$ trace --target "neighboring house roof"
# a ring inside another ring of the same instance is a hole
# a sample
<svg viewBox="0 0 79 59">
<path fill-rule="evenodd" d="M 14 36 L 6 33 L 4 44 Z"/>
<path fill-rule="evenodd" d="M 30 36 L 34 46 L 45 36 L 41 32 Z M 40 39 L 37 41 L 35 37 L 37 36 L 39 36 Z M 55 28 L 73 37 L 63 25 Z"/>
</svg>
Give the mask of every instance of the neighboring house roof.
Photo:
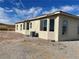
<svg viewBox="0 0 79 59">
<path fill-rule="evenodd" d="M 13 25 L 11 24 L 10 24 L 0 23 L 0 25 Z"/>
<path fill-rule="evenodd" d="M 5 25 L 7 24 L 1 23 L 0 24 L 1 25 Z"/>
<path fill-rule="evenodd" d="M 8 24 L 0 23 L 0 26 L 4 25 L 5 26 L 11 27 L 15 27 L 15 25 Z"/>
<path fill-rule="evenodd" d="M 15 25 L 9 24 L 0 23 L 0 31 L 14 31 L 15 29 Z"/>
<path fill-rule="evenodd" d="M 40 19 L 45 18 L 56 15 L 64 15 L 68 16 L 79 19 L 79 16 L 74 15 L 66 12 L 61 11 L 58 11 L 48 14 L 41 16 L 40 16 L 33 18 L 26 20 L 19 22 L 15 23 L 18 24 L 16 23 L 21 23 L 29 21 L 32 21 Z"/>
</svg>

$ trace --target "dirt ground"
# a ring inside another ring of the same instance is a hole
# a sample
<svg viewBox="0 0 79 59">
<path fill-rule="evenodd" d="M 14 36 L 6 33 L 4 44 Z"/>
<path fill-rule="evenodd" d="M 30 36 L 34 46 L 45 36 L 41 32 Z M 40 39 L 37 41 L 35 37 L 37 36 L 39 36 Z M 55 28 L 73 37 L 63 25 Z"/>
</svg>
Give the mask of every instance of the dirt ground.
<svg viewBox="0 0 79 59">
<path fill-rule="evenodd" d="M 0 32 L 0 59 L 79 59 L 79 41 L 70 41 L 60 42 L 56 42 L 46 41 L 41 39 L 35 38 L 31 38 L 30 36 L 30 38 L 18 33 L 12 32 Z"/>
</svg>

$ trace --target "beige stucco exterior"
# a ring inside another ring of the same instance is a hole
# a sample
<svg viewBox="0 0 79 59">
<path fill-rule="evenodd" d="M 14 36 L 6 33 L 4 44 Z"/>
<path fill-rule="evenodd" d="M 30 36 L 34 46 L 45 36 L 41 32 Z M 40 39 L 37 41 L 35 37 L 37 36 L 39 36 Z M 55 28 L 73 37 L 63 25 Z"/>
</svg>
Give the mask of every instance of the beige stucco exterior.
<svg viewBox="0 0 79 59">
<path fill-rule="evenodd" d="M 38 20 L 32 21 L 29 22 L 32 23 L 32 28 L 31 28 L 28 30 L 24 30 L 23 28 L 23 24 L 24 23 L 19 23 L 14 26 L 16 27 L 15 30 L 15 31 L 26 35 L 30 35 L 31 30 L 32 31 L 36 31 L 35 32 L 39 33 L 39 38 L 45 39 L 48 40 L 49 39 L 50 40 L 54 40 L 55 36 L 54 38 L 55 34 L 54 32 L 50 32 L 49 29 L 49 19 L 51 18 L 46 18 Z M 40 20 L 44 20 L 45 19 L 47 19 L 47 25 L 48 23 L 47 27 L 47 31 L 40 31 Z M 20 25 L 22 24 L 22 30 L 20 30 Z M 18 29 L 17 31 L 17 26 L 18 24 Z M 27 21 L 26 24 L 27 26 Z M 25 25 L 25 27 L 26 27 L 26 26 Z M 54 25 L 54 27 L 55 27 L 55 26 Z"/>
<path fill-rule="evenodd" d="M 64 16 L 60 16 L 59 27 L 59 40 L 68 40 L 79 39 L 78 29 L 79 23 L 79 19 L 67 16 L 63 15 Z M 67 20 L 68 22 L 68 26 L 67 33 L 63 35 L 62 34 L 62 26 L 63 20 Z"/>
<path fill-rule="evenodd" d="M 78 39 L 79 39 L 78 29 L 77 31 L 79 24 L 79 19 L 78 18 L 65 15 L 59 14 L 55 14 L 57 15 L 54 15 L 43 18 L 36 20 L 32 20 L 28 22 L 31 23 L 32 23 L 32 28 L 29 28 L 29 30 L 25 29 L 27 28 L 27 21 L 24 23 L 26 23 L 25 28 L 24 30 L 23 27 L 24 22 L 16 23 L 15 26 L 15 31 L 26 35 L 30 35 L 30 32 L 33 31 L 34 31 L 39 34 L 39 38 L 45 39 L 48 40 L 53 40 L 58 41 L 65 40 Z M 40 20 L 47 20 L 47 31 L 40 31 Z M 67 20 L 68 21 L 68 25 L 67 32 L 66 34 L 62 35 L 62 30 L 63 20 Z M 50 19 L 54 19 L 54 31 L 49 31 L 49 27 L 51 26 L 49 26 L 50 22 Z M 22 30 L 20 30 L 20 26 L 22 23 Z M 18 31 L 17 28 L 17 24 L 18 26 Z"/>
</svg>

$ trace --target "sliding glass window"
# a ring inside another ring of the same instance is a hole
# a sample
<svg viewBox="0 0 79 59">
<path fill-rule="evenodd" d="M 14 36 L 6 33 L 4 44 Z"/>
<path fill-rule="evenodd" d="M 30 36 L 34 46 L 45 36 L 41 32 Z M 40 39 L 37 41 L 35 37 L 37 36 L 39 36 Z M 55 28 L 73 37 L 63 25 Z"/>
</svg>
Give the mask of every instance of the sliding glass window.
<svg viewBox="0 0 79 59">
<path fill-rule="evenodd" d="M 22 30 L 22 23 L 20 26 L 20 30 Z"/>
<path fill-rule="evenodd" d="M 54 31 L 54 19 L 50 19 L 50 28 L 49 26 L 50 31 Z"/>
<path fill-rule="evenodd" d="M 27 28 L 26 26 L 27 30 L 29 30 L 29 21 L 27 24 Z"/>
<path fill-rule="evenodd" d="M 43 31 L 47 31 L 47 20 L 40 20 L 40 30 Z"/>
<path fill-rule="evenodd" d="M 25 29 L 25 27 L 26 23 L 24 21 L 23 26 L 24 31 Z"/>
</svg>

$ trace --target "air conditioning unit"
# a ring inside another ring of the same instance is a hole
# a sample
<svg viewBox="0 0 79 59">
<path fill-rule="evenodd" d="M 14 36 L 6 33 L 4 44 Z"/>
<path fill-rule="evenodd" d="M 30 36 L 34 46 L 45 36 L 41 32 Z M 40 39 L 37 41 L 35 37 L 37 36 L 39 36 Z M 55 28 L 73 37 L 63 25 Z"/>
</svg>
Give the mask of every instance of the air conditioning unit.
<svg viewBox="0 0 79 59">
<path fill-rule="evenodd" d="M 36 31 L 31 31 L 30 34 L 31 37 L 38 37 L 38 33 L 34 32 Z"/>
<path fill-rule="evenodd" d="M 31 37 L 35 37 L 35 31 L 31 31 L 30 34 Z"/>
<path fill-rule="evenodd" d="M 39 36 L 38 33 L 35 33 L 35 37 L 38 37 Z"/>
</svg>

